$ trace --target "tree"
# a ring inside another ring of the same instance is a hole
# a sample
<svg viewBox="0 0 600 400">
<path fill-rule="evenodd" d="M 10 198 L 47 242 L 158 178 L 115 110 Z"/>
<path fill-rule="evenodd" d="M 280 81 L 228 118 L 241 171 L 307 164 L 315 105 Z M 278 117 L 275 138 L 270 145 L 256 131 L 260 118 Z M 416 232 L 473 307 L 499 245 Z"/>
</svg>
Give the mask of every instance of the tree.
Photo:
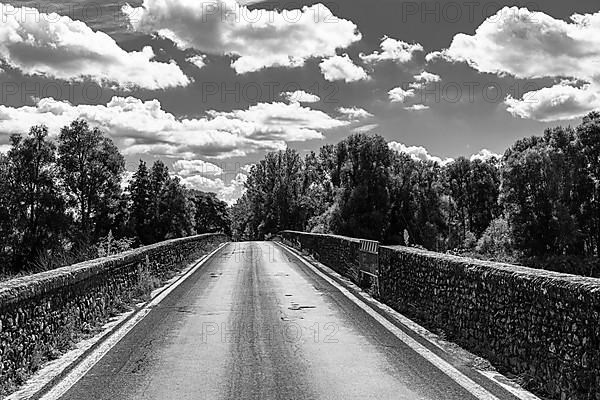
<svg viewBox="0 0 600 400">
<path fill-rule="evenodd" d="M 150 209 L 149 234 L 153 236 L 152 242 L 156 242 L 162 240 L 167 234 L 169 228 L 164 223 L 164 218 L 162 214 L 164 213 L 167 206 L 163 204 L 163 199 L 165 191 L 170 182 L 169 169 L 161 160 L 158 160 L 153 163 L 150 173 L 150 196 L 151 202 Z"/>
<path fill-rule="evenodd" d="M 198 234 L 202 233 L 221 232 L 231 236 L 231 220 L 229 215 L 227 203 L 222 201 L 217 198 L 216 194 L 212 193 L 207 193 L 195 190 L 191 190 L 190 194 L 195 207 L 195 213 L 194 224 L 195 230 Z"/>
<path fill-rule="evenodd" d="M 581 145 L 581 153 L 584 159 L 587 181 L 583 180 L 579 180 L 580 192 L 586 192 L 586 187 L 589 194 L 587 201 L 582 201 L 584 210 L 583 212 L 585 221 L 584 228 L 587 238 L 587 247 L 589 252 L 595 253 L 596 256 L 600 256 L 600 112 L 594 112 L 584 117 L 582 124 L 577 127 L 577 133 L 578 139 Z"/>
<path fill-rule="evenodd" d="M 498 201 L 500 182 L 500 174 L 495 162 L 478 160 L 470 161 L 462 156 L 445 167 L 445 173 L 446 183 L 450 197 L 449 214 L 451 248 L 464 243 L 469 233 L 474 234 L 477 238 L 481 236 L 490 223 L 498 214 L 500 210 Z"/>
<path fill-rule="evenodd" d="M 105 137 L 99 129 L 95 128 L 91 129 L 85 120 L 74 120 L 69 126 L 62 127 L 58 140 L 58 164 L 61 170 L 61 176 L 69 195 L 71 205 L 75 207 L 77 211 L 75 219 L 78 225 L 78 237 L 82 237 L 84 241 L 89 243 L 102 236 L 106 235 L 111 228 L 121 192 L 120 183 L 125 164 L 124 159 L 110 138 Z"/>
<path fill-rule="evenodd" d="M 439 251 L 448 248 L 444 242 L 446 238 L 448 217 L 441 211 L 446 208 L 444 196 L 444 187 L 442 177 L 442 170 L 440 165 L 433 161 L 419 161 L 416 165 L 417 167 L 414 179 L 413 198 L 414 215 L 411 228 L 408 231 L 410 235 L 412 243 L 423 246 L 428 249 Z"/>
<path fill-rule="evenodd" d="M 134 174 L 129 186 L 130 209 L 129 222 L 131 229 L 143 244 L 148 244 L 152 243 L 153 237 L 151 230 L 151 206 L 153 202 L 152 196 L 150 176 L 145 162 L 140 160 L 137 171 Z"/>
<path fill-rule="evenodd" d="M 382 240 L 389 226 L 390 196 L 389 190 L 390 180 L 390 168 L 392 163 L 393 153 L 382 136 L 369 136 L 362 134 L 356 134 L 349 137 L 337 145 L 336 152 L 336 161 L 332 180 L 339 183 L 336 198 L 336 208 L 332 216 L 332 227 L 335 233 L 369 239 Z"/>
<path fill-rule="evenodd" d="M 196 211 L 190 194 L 180 183 L 179 178 L 175 177 L 169 179 L 166 183 L 160 196 L 160 212 L 158 217 L 160 222 L 163 227 L 159 233 L 161 236 L 155 237 L 156 241 L 188 236 L 195 233 L 194 224 L 194 219 Z"/>
<path fill-rule="evenodd" d="M 246 226 L 246 232 L 250 237 L 260 239 L 284 229 L 304 229 L 308 216 L 303 198 L 304 176 L 304 167 L 302 159 L 296 151 L 289 149 L 283 151 L 267 153 L 264 159 L 255 165 L 251 170 L 245 185 L 247 189 L 245 205 L 249 207 L 249 216 Z"/>
<path fill-rule="evenodd" d="M 5 154 L 0 153 L 0 264 L 3 271 L 12 262 L 11 258 L 11 243 L 13 242 L 15 233 L 13 216 L 15 203 L 14 199 L 11 195 L 10 177 L 11 171 L 9 159 Z"/>
<path fill-rule="evenodd" d="M 58 248 L 68 226 L 68 218 L 66 214 L 66 203 L 58 185 L 58 171 L 55 161 L 55 146 L 47 140 L 48 130 L 46 126 L 33 126 L 30 131 L 28 136 L 24 138 L 20 135 L 11 135 L 11 147 L 4 161 L 3 172 L 5 180 L 4 187 L 7 191 L 10 200 L 6 200 L 13 230 L 11 247 L 13 258 L 13 265 L 17 268 L 22 268 L 32 261 L 43 251 Z"/>
<path fill-rule="evenodd" d="M 386 237 L 386 241 L 393 243 L 399 243 L 404 245 L 408 245 L 405 240 L 404 235 L 405 230 L 409 233 L 415 229 L 416 196 L 415 195 L 417 171 L 418 166 L 416 161 L 406 154 L 396 153 L 394 156 L 390 180 L 390 221 Z"/>
<path fill-rule="evenodd" d="M 509 223 L 512 227 L 515 245 L 527 255 L 537 256 L 572 254 L 582 253 L 584 240 L 581 224 L 584 220 L 582 213 L 585 200 L 585 175 L 580 146 L 572 129 L 559 127 L 546 130 L 544 137 L 532 137 L 517 141 L 505 154 L 503 172 L 502 201 L 508 215 Z"/>
<path fill-rule="evenodd" d="M 231 229 L 234 240 L 247 240 L 251 238 L 250 226 L 251 220 L 251 205 L 248 196 L 244 193 L 231 208 L 230 215 L 231 213 Z"/>
</svg>

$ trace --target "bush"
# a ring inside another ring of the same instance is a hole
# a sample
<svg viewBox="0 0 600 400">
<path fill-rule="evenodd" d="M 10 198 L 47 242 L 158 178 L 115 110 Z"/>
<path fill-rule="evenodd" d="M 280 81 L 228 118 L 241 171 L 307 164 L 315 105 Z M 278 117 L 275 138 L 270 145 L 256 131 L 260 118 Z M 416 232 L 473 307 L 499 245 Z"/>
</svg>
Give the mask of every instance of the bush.
<svg viewBox="0 0 600 400">
<path fill-rule="evenodd" d="M 505 218 L 501 217 L 493 220 L 477 242 L 476 249 L 478 253 L 498 259 L 504 259 L 511 255 L 513 246 L 512 231 L 508 222 Z"/>
<path fill-rule="evenodd" d="M 106 237 L 100 239 L 96 246 L 97 250 L 98 257 L 104 257 L 121 253 L 128 250 L 133 249 L 132 245 L 135 239 L 128 238 L 114 239 L 111 230 Z"/>
</svg>

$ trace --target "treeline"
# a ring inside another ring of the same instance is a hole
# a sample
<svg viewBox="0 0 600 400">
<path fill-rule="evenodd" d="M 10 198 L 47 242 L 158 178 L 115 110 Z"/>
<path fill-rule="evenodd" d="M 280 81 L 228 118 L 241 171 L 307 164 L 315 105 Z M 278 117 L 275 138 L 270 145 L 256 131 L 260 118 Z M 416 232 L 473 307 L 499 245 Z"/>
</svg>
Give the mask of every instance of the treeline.
<svg viewBox="0 0 600 400">
<path fill-rule="evenodd" d="M 293 149 L 270 154 L 253 167 L 247 181 L 247 192 L 232 209 L 234 234 L 241 238 L 262 239 L 284 229 L 291 229 L 338 234 L 378 240 L 385 243 L 419 246 L 438 251 L 453 251 L 476 254 L 490 258 L 512 261 L 562 256 L 597 257 L 600 249 L 600 113 L 591 113 L 576 128 L 560 127 L 546 130 L 543 135 L 519 140 L 499 159 L 492 158 L 487 160 L 460 158 L 443 166 L 432 161 L 419 161 L 390 149 L 383 137 L 355 134 L 335 145 L 323 146 L 318 153 L 311 152 L 303 158 Z"/>
<path fill-rule="evenodd" d="M 56 140 L 51 139 L 45 126 L 33 126 L 27 135 L 12 135 L 10 149 L 6 154 L 0 154 L 0 265 L 4 272 L 12 273 L 24 270 L 44 270 L 96 257 L 100 246 L 104 255 L 107 248 L 123 249 L 123 242 L 135 246 L 149 244 L 167 239 L 199 233 L 222 231 L 228 233 L 230 225 L 226 203 L 217 199 L 215 195 L 187 189 L 181 183 L 177 177 L 172 177 L 164 163 L 156 161 L 149 169 L 142 160 L 130 183 L 124 188 L 125 159 L 110 138 L 96 128 L 92 128 L 83 120 L 77 120 L 62 128 Z"/>
</svg>

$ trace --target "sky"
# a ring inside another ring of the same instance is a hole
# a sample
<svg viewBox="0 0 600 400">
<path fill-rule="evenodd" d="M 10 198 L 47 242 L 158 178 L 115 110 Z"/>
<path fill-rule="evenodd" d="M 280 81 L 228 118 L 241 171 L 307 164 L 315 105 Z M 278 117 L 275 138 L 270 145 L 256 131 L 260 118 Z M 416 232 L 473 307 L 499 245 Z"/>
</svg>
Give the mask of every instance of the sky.
<svg viewBox="0 0 600 400">
<path fill-rule="evenodd" d="M 597 0 L 546 0 L 542 2 L 353 0 L 327 2 L 203 0 L 83 1 L 35 1 L 0 2 L 0 151 L 6 151 L 11 133 L 26 133 L 32 125 L 45 123 L 53 136 L 73 119 L 84 118 L 110 135 L 126 157 L 128 171 L 134 171 L 140 159 L 150 162 L 161 158 L 187 186 L 215 193 L 230 204 L 240 197 L 249 168 L 269 151 L 290 147 L 305 153 L 358 132 L 384 135 L 392 148 L 420 159 L 432 159 L 443 163 L 460 156 L 487 158 L 502 153 L 518 138 L 541 134 L 546 127 L 578 124 L 584 114 L 600 108 L 600 9 Z"/>
</svg>

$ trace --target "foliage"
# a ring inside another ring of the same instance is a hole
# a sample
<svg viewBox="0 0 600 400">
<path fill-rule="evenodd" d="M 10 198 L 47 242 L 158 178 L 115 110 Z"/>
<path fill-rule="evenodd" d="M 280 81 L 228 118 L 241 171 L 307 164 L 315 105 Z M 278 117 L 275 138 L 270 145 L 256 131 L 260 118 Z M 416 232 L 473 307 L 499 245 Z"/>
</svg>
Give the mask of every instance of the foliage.
<svg viewBox="0 0 600 400">
<path fill-rule="evenodd" d="M 506 259 L 512 251 L 513 245 L 512 232 L 508 222 L 504 217 L 500 217 L 491 221 L 491 222 L 477 242 L 476 251 L 482 254 L 501 260 Z"/>
<path fill-rule="evenodd" d="M 44 126 L 33 126 L 28 135 L 12 135 L 10 148 L 7 154 L 0 154 L 0 261 L 3 275 L 12 275 L 27 271 L 42 271 L 126 250 L 135 245 L 151 243 L 201 232 L 220 231 L 228 233 L 230 224 L 227 206 L 213 195 L 187 189 L 176 177 L 172 177 L 164 163 L 156 161 L 150 171 L 142 160 L 126 191 L 122 189 L 124 159 L 112 140 L 99 129 L 90 127 L 85 120 L 76 120 L 62 129 L 55 142 L 48 137 L 48 129 Z"/>
<path fill-rule="evenodd" d="M 196 233 L 196 216 L 197 212 L 203 213 L 203 209 L 197 210 L 194 204 L 194 194 L 180 184 L 179 178 L 170 176 L 167 168 L 162 161 L 156 161 L 149 172 L 144 161 L 140 161 L 138 169 L 134 174 L 129 186 L 130 207 L 131 211 L 130 220 L 130 229 L 139 239 L 141 243 L 145 245 L 171 238 L 186 236 Z"/>
<path fill-rule="evenodd" d="M 2 225 L 7 234 L 3 238 L 2 249 L 5 257 L 10 259 L 12 265 L 26 265 L 42 251 L 55 249 L 61 245 L 61 237 L 65 234 L 69 218 L 66 213 L 66 203 L 59 186 L 58 171 L 55 161 L 55 145 L 47 139 L 48 131 L 44 126 L 31 127 L 28 136 L 15 135 L 11 136 L 11 148 L 3 161 L 2 174 L 2 199 L 3 218 Z"/>
<path fill-rule="evenodd" d="M 77 228 L 76 234 L 84 241 L 90 243 L 106 233 L 112 228 L 121 192 L 120 185 L 121 175 L 124 170 L 125 161 L 117 148 L 109 138 L 105 136 L 98 128 L 91 129 L 85 120 L 77 120 L 62 129 L 58 138 L 58 158 L 57 162 L 63 182 L 66 188 L 65 193 L 70 205 L 74 207 L 76 211 L 75 221 Z"/>
<path fill-rule="evenodd" d="M 338 144 L 335 159 L 338 169 L 334 171 L 338 184 L 335 201 L 337 205 L 331 216 L 331 226 L 332 230 L 343 235 L 353 236 L 367 239 L 382 240 L 388 228 L 389 221 L 388 216 L 390 208 L 390 170 L 393 158 L 393 152 L 381 136 L 369 136 L 362 134 L 348 136 L 350 137 Z"/>
<path fill-rule="evenodd" d="M 546 130 L 543 137 L 533 137 L 519 140 L 506 153 L 504 158 L 502 200 L 512 227 L 515 246 L 529 256 L 558 255 L 580 255 L 597 254 L 598 248 L 595 238 L 597 234 L 594 230 L 594 211 L 599 200 L 594 198 L 593 177 L 589 172 L 589 161 L 585 157 L 585 147 L 574 129 L 558 127 Z"/>
<path fill-rule="evenodd" d="M 214 232 L 230 233 L 237 239 L 265 239 L 285 229 L 341 234 L 378 240 L 384 243 L 416 246 L 438 251 L 448 251 L 581 273 L 596 274 L 600 249 L 600 113 L 590 113 L 578 127 L 558 127 L 546 130 L 543 135 L 517 140 L 499 160 L 470 160 L 462 157 L 447 164 L 421 160 L 393 151 L 381 136 L 356 134 L 303 156 L 293 149 L 269 153 L 251 168 L 246 183 L 246 192 L 231 209 L 213 194 L 187 189 L 161 160 L 148 167 L 142 160 L 126 189 L 121 184 L 124 168 L 123 157 L 108 136 L 80 119 L 63 128 L 55 143 L 44 126 L 32 127 L 28 135 L 12 135 L 9 153 L 0 155 L 0 263 L 14 272 L 52 268 L 129 247 L 197 233 Z"/>
<path fill-rule="evenodd" d="M 253 168 L 246 183 L 247 193 L 232 207 L 234 237 L 250 239 L 263 239 L 285 229 L 337 234 L 374 239 L 391 244 L 403 244 L 503 261 L 522 262 L 531 265 L 589 274 L 596 273 L 600 248 L 600 113 L 590 113 L 577 128 L 558 127 L 546 130 L 542 136 L 521 139 L 508 149 L 502 159 L 472 160 L 463 157 L 446 164 L 415 159 L 411 155 L 392 152 L 381 136 L 352 135 L 335 145 L 325 145 L 317 152 L 309 152 L 303 160 L 293 149 L 269 154 Z"/>
<path fill-rule="evenodd" d="M 195 190 L 191 190 L 191 198 L 195 207 L 195 214 L 194 219 L 195 229 L 198 234 L 205 233 L 221 232 L 231 236 L 231 220 L 228 209 L 227 203 L 218 199 L 215 193 L 207 193 Z"/>
<path fill-rule="evenodd" d="M 104 257 L 121 253 L 129 250 L 133 248 L 134 239 L 130 238 L 126 238 L 114 239 L 112 232 L 110 230 L 107 236 L 100 239 L 96 245 L 98 257 Z"/>
</svg>

